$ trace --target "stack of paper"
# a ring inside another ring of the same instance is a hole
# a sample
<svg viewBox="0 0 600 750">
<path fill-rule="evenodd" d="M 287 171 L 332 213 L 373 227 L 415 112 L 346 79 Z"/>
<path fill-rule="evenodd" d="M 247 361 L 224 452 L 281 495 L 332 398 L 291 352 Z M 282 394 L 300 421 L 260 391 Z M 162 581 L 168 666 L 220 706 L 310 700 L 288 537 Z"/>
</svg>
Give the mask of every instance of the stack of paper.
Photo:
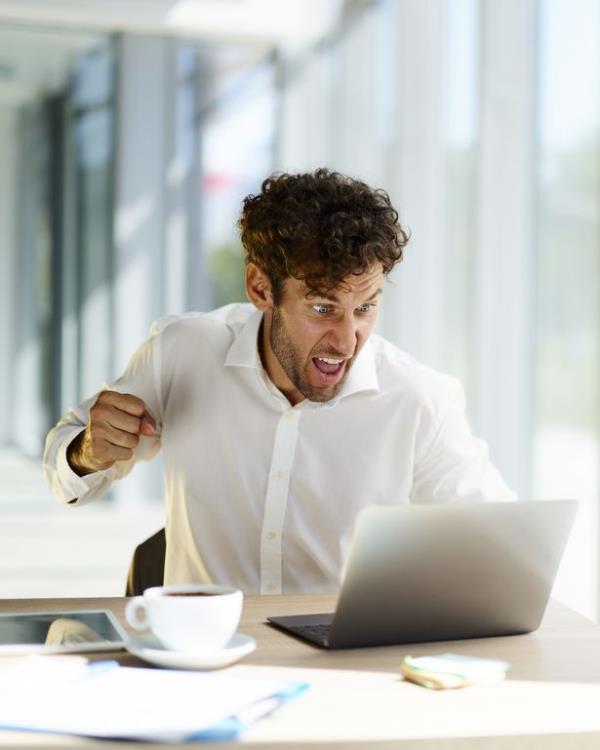
<svg viewBox="0 0 600 750">
<path fill-rule="evenodd" d="M 503 680 L 510 665 L 505 661 L 477 658 L 448 653 L 434 656 L 415 658 L 407 655 L 401 665 L 401 673 L 408 680 L 431 689 L 440 689 L 457 688 L 474 685 L 494 684 Z"/>
<path fill-rule="evenodd" d="M 257 719 L 270 713 L 284 702 L 298 695 L 308 687 L 305 683 L 292 683 L 280 680 L 264 680 L 233 676 L 226 673 L 201 673 L 120 667 L 117 662 L 99 662 L 91 664 L 52 662 L 52 657 L 31 657 L 18 664 L 0 671 L 0 727 L 72 734 L 103 738 L 136 739 L 164 742 L 177 742 L 193 740 L 228 740 L 236 738 L 243 729 Z"/>
</svg>

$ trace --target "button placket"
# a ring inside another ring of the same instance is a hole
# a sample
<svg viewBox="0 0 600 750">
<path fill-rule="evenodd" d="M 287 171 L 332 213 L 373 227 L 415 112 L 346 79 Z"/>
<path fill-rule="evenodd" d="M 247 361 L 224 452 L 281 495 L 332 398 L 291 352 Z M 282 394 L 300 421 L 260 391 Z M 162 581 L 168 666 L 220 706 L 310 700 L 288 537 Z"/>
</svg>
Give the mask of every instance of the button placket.
<svg viewBox="0 0 600 750">
<path fill-rule="evenodd" d="M 287 409 L 280 418 L 276 431 L 266 496 L 261 534 L 260 555 L 260 594 L 282 594 L 282 534 L 289 489 L 289 485 L 299 426 L 300 410 Z"/>
</svg>

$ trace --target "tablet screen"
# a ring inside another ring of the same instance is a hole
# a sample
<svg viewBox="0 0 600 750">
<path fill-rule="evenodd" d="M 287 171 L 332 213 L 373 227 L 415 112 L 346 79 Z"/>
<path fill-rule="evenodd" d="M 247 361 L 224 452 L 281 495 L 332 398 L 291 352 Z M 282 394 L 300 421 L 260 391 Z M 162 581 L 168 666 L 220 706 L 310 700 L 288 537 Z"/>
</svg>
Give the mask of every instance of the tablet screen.
<svg viewBox="0 0 600 750">
<path fill-rule="evenodd" d="M 86 611 L 69 611 L 5 614 L 0 615 L 0 647 L 3 651 L 13 650 L 82 651 L 116 649 L 121 648 L 126 637 L 112 613 L 107 610 L 88 610 Z"/>
</svg>

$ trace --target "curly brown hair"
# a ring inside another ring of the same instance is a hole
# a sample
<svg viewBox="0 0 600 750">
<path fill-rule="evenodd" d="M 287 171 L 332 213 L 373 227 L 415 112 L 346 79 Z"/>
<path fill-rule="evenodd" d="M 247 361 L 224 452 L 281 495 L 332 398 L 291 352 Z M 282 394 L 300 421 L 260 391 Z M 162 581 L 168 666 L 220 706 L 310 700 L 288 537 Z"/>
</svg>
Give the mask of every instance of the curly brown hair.
<svg viewBox="0 0 600 750">
<path fill-rule="evenodd" d="M 254 262 L 266 273 L 271 283 L 275 304 L 281 301 L 285 279 L 290 276 L 303 281 L 312 293 L 322 293 L 339 287 L 349 275 L 361 275 L 379 262 L 386 276 L 401 259 L 410 235 L 399 224 L 398 215 L 385 191 L 371 188 L 363 182 L 322 168 L 312 173 L 300 174 L 275 173 L 263 181 L 260 194 L 246 196 L 238 224 L 241 231 L 241 239 L 246 255 L 246 263 Z"/>
</svg>

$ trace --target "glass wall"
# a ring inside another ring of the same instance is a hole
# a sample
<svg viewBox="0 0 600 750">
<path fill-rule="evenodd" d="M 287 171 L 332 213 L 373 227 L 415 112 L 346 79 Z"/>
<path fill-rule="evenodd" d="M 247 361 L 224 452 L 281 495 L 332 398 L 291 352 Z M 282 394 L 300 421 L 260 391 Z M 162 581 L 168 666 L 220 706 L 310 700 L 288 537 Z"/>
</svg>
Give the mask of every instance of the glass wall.
<svg viewBox="0 0 600 750">
<path fill-rule="evenodd" d="M 209 43 L 140 34 L 118 36 L 0 27 L 0 190 L 0 311 L 10 330 L 0 339 L 0 432 L 8 452 L 1 453 L 3 510 L 16 507 L 25 490 L 39 520 L 41 504 L 53 503 L 39 481 L 39 456 L 45 431 L 60 414 L 117 375 L 156 317 L 244 300 L 242 256 L 236 224 L 242 200 L 273 170 L 339 169 L 388 190 L 412 236 L 404 261 L 387 286 L 379 331 L 424 362 L 459 377 L 464 383 L 474 429 L 490 443 L 493 458 L 522 497 L 578 497 L 582 507 L 555 594 L 583 612 L 596 617 L 599 599 L 600 273 L 599 239 L 600 9 L 592 0 L 498 3 L 493 0 L 382 1 L 343 4 L 338 25 L 312 46 Z M 109 534 L 117 541 L 109 593 L 115 593 L 133 545 L 160 523 L 161 480 L 160 463 L 138 468 L 119 488 L 113 507 L 124 514 Z M 92 528 L 72 532 L 88 548 L 68 548 L 70 558 L 90 560 L 90 577 L 102 567 L 103 545 L 91 548 Z M 35 537 L 30 516 L 23 512 L 20 528 Z"/>
<path fill-rule="evenodd" d="M 74 265 L 77 287 L 75 294 L 78 301 L 78 351 L 76 359 L 78 367 L 78 386 L 76 400 L 80 401 L 95 391 L 112 370 L 112 341 L 113 215 L 113 177 L 115 153 L 115 54 L 113 45 L 107 44 L 81 56 L 75 61 L 70 96 L 69 107 L 72 124 L 68 129 L 72 134 L 74 150 L 74 179 L 68 184 L 73 193 L 67 199 L 75 209 L 73 213 L 75 242 Z"/>
<path fill-rule="evenodd" d="M 102 37 L 0 28 L 4 54 L 14 65 L 12 79 L 0 86 L 0 102 L 16 121 L 11 140 L 3 142 L 2 149 L 14 149 L 17 155 L 15 181 L 11 187 L 17 197 L 13 231 L 2 252 L 15 258 L 11 267 L 18 292 L 15 302 L 14 333 L 10 355 L 0 366 L 5 370 L 11 369 L 15 390 L 11 419 L 11 442 L 27 455 L 39 456 L 46 432 L 67 405 L 77 400 L 84 384 L 80 384 L 81 362 L 95 361 L 95 372 L 105 371 L 109 355 L 110 300 L 105 293 L 109 283 L 112 237 L 111 194 L 114 149 L 110 127 L 113 103 L 111 98 L 114 85 L 111 74 L 105 75 L 102 103 L 94 99 L 99 82 L 96 67 L 111 57 L 110 44 Z M 104 288 L 104 301 L 99 301 L 100 287 Z"/>
<path fill-rule="evenodd" d="M 279 168 L 311 168 L 323 164 L 363 178 L 387 189 L 413 235 L 405 256 L 385 294 L 381 332 L 421 360 L 462 378 L 474 428 L 490 444 L 492 457 L 522 498 L 578 497 L 581 508 L 554 595 L 592 617 L 598 617 L 599 464 L 600 316 L 599 185 L 600 31 L 599 7 L 590 0 L 507 3 L 467 0 L 430 3 L 382 2 L 347 9 L 342 25 L 309 54 L 284 57 Z"/>
<path fill-rule="evenodd" d="M 46 101 L 30 102 L 19 109 L 18 119 L 20 179 L 17 205 L 19 206 L 15 238 L 20 251 L 16 254 L 17 306 L 14 357 L 15 409 L 15 443 L 27 455 L 36 456 L 51 418 L 52 394 L 52 329 L 53 219 L 51 197 L 53 191 L 52 146 Z"/>
<path fill-rule="evenodd" d="M 53 501 L 41 477 L 40 457 L 47 430 L 69 406 L 76 404 L 85 385 L 83 374 L 94 369 L 97 378 L 104 377 L 110 364 L 112 228 L 112 169 L 115 153 L 112 125 L 114 114 L 113 44 L 110 36 L 23 26 L 0 26 L 1 65 L 0 86 L 0 154 L 3 209 L 0 246 L 2 272 L 0 381 L 6 405 L 0 412 L 0 511 L 2 518 L 0 540 L 0 596 L 107 593 L 106 581 L 119 576 L 119 594 L 133 540 L 126 523 L 111 523 L 106 503 L 90 513 L 68 515 Z M 107 541 L 115 559 L 106 554 Z M 102 528 L 106 533 L 103 540 L 97 535 Z"/>
<path fill-rule="evenodd" d="M 283 54 L 281 68 L 282 109 L 278 137 L 277 168 L 290 171 L 313 169 L 322 165 L 360 178 L 388 191 L 412 237 L 403 262 L 394 273 L 384 295 L 379 330 L 395 342 L 431 364 L 461 377 L 469 394 L 474 391 L 474 309 L 476 224 L 474 211 L 477 195 L 480 34 L 479 2 L 471 0 L 415 4 L 386 0 L 366 6 L 348 5 L 338 27 L 309 52 Z"/>
<path fill-rule="evenodd" d="M 447 0 L 444 10 L 447 31 L 444 35 L 442 62 L 442 97 L 444 157 L 443 178 L 446 185 L 451 187 L 446 191 L 444 247 L 447 257 L 446 267 L 447 303 L 446 333 L 442 358 L 445 369 L 460 378 L 467 394 L 475 394 L 474 330 L 476 277 L 476 220 L 473 208 L 477 200 L 477 183 L 479 127 L 481 45 L 479 36 L 480 22 L 479 4 L 474 0 Z"/>
<path fill-rule="evenodd" d="M 592 0 L 548 0 L 539 6 L 539 60 L 538 139 L 537 186 L 539 206 L 536 257 L 536 343 L 534 397 L 532 407 L 535 413 L 534 476 L 536 497 L 576 497 L 580 504 L 578 517 L 557 591 L 585 613 L 597 616 L 599 580 L 598 576 L 600 419 L 600 94 L 600 7 Z"/>
<path fill-rule="evenodd" d="M 63 413 L 116 377 L 135 348 L 147 337 L 151 321 L 161 315 L 211 307 L 243 298 L 243 265 L 236 224 L 243 196 L 259 189 L 261 180 L 272 170 L 276 107 L 274 56 L 267 46 L 217 45 L 159 37 L 90 35 L 32 28 L 0 28 L 3 73 L 0 77 L 0 158 L 5 167 L 0 179 L 4 196 L 0 232 L 2 279 L 1 312 L 11 331 L 2 330 L 0 379 L 8 396 L 0 417 L 3 444 L 0 450 L 0 499 L 3 522 L 0 543 L 0 594 L 4 596 L 122 594 L 128 563 L 135 545 L 163 524 L 161 461 L 140 466 L 104 500 L 74 512 L 58 507 L 43 484 L 39 462 L 46 432 Z"/>
<path fill-rule="evenodd" d="M 212 306 L 216 307 L 235 301 L 245 301 L 243 257 L 236 223 L 244 196 L 259 191 L 261 182 L 274 169 L 275 124 L 276 120 L 275 61 L 272 53 L 263 50 L 206 48 L 200 52 L 203 85 L 201 90 L 198 120 L 201 124 L 200 155 L 201 183 L 200 206 L 200 245 L 206 261 L 210 283 Z"/>
</svg>

